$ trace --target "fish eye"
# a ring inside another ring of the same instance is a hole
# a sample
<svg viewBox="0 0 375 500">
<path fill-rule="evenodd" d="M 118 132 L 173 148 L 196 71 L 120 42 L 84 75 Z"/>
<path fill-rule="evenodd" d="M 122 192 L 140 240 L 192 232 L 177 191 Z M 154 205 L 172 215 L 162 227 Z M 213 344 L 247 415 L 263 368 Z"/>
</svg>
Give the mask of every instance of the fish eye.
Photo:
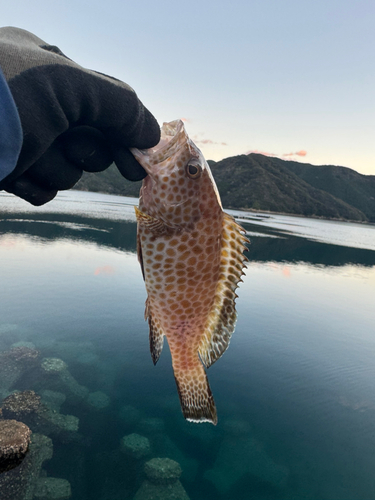
<svg viewBox="0 0 375 500">
<path fill-rule="evenodd" d="M 193 179 L 198 178 L 200 175 L 202 170 L 200 165 L 199 164 L 189 163 L 186 166 L 186 172 L 189 177 Z"/>
</svg>

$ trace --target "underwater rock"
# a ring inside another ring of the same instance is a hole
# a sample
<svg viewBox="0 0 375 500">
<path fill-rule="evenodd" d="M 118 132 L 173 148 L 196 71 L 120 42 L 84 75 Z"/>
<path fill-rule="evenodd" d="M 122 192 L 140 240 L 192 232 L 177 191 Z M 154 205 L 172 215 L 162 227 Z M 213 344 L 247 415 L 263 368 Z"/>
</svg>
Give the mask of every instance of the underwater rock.
<svg viewBox="0 0 375 500">
<path fill-rule="evenodd" d="M 88 388 L 79 384 L 71 374 L 68 369 L 68 365 L 62 360 L 58 358 L 44 358 L 41 364 L 42 378 L 40 382 L 43 386 L 45 388 L 66 394 L 67 398 L 72 402 L 80 403 L 87 398 L 89 392 Z"/>
<path fill-rule="evenodd" d="M 124 425 L 128 427 L 132 427 L 136 425 L 136 423 L 140 420 L 141 416 L 141 412 L 138 409 L 131 405 L 124 405 L 120 408 L 119 413 L 119 417 Z"/>
<path fill-rule="evenodd" d="M 87 400 L 87 403 L 94 408 L 99 410 L 108 407 L 110 403 L 110 399 L 104 392 L 100 391 L 95 391 L 97 392 L 89 393 Z"/>
<path fill-rule="evenodd" d="M 59 478 L 49 477 L 40 477 L 37 482 L 36 487 L 34 493 L 34 500 L 68 500 L 71 496 L 71 485 L 67 480 Z"/>
<path fill-rule="evenodd" d="M 15 420 L 0 420 L 0 473 L 11 470 L 19 465 L 25 457 L 29 447 L 31 432 L 30 428 L 23 423 Z"/>
<path fill-rule="evenodd" d="M 60 392 L 52 391 L 47 389 L 42 391 L 41 392 L 41 398 L 43 403 L 51 409 L 57 412 L 60 412 L 60 408 L 62 404 L 66 401 L 66 395 Z"/>
<path fill-rule="evenodd" d="M 21 392 L 16 392 L 10 395 L 2 401 L 2 413 L 5 419 L 14 419 L 22 421 L 28 420 L 30 415 L 32 415 L 37 412 L 40 406 L 41 402 L 41 398 L 33 391 L 25 391 Z"/>
<path fill-rule="evenodd" d="M 58 358 L 44 358 L 42 361 L 41 366 L 45 373 L 48 374 L 58 374 L 63 371 L 67 370 L 68 366 L 64 361 Z"/>
<path fill-rule="evenodd" d="M 172 483 L 179 479 L 181 475 L 182 471 L 180 464 L 175 461 L 168 458 L 154 458 L 147 462 L 144 468 L 147 479 L 152 482 L 156 484 L 167 484 Z"/>
<path fill-rule="evenodd" d="M 90 352 L 86 352 L 79 354 L 76 358 L 76 362 L 86 365 L 93 365 L 97 363 L 99 359 L 99 357 L 96 353 Z"/>
<path fill-rule="evenodd" d="M 27 348 L 35 350 L 36 348 L 35 344 L 31 343 L 33 342 L 23 341 L 22 340 L 17 342 L 11 345 L 11 349 L 19 347 L 27 347 Z"/>
<path fill-rule="evenodd" d="M 38 365 L 40 353 L 35 349 L 23 346 L 19 346 L 4 352 L 0 353 L 0 391 L 6 391 L 12 388 L 21 377 L 26 375 L 31 370 Z"/>
<path fill-rule="evenodd" d="M 0 335 L 8 334 L 10 331 L 12 334 L 17 330 L 18 326 L 17 324 L 8 323 L 4 323 L 0 325 Z"/>
<path fill-rule="evenodd" d="M 33 433 L 31 442 L 29 447 L 29 451 L 20 465 L 12 470 L 0 474 L 0 490 L 1 500 L 32 500 L 42 466 L 45 461 L 52 458 L 53 448 L 51 439 L 43 435 Z"/>
<path fill-rule="evenodd" d="M 168 435 L 164 433 L 151 433 L 149 436 L 155 455 L 168 457 L 174 460 L 180 464 L 183 470 L 183 477 L 184 481 L 193 482 L 195 481 L 198 470 L 199 464 L 197 460 L 185 456 L 185 455 Z"/>
<path fill-rule="evenodd" d="M 213 426 L 203 425 L 197 425 L 196 423 L 186 422 L 184 419 L 179 427 L 179 430 L 182 435 L 185 435 L 185 439 L 193 440 L 197 442 L 197 445 L 209 446 L 218 440 L 218 435 L 220 432 L 217 428 Z"/>
<path fill-rule="evenodd" d="M 18 329 L 18 325 L 16 324 L 4 323 L 0 325 L 0 350 L 4 350 L 8 349 L 11 344 L 17 339 L 19 338 L 19 335 L 17 331 Z"/>
<path fill-rule="evenodd" d="M 146 479 L 141 486 L 135 495 L 134 500 L 189 500 L 189 498 L 179 479 L 182 471 L 180 465 L 176 462 L 168 458 L 154 458 L 146 463 L 144 468 L 146 476 Z"/>
<path fill-rule="evenodd" d="M 1 389 L 0 387 L 0 405 L 3 399 L 4 399 L 11 394 L 11 393 L 12 392 L 5 389 Z"/>
<path fill-rule="evenodd" d="M 7 419 L 16 419 L 26 424 L 34 432 L 42 433 L 45 435 L 54 435 L 66 439 L 67 435 L 78 431 L 79 421 L 77 417 L 70 415 L 62 415 L 49 408 L 41 402 L 41 397 L 33 391 L 25 391 L 12 394 L 3 400 L 2 409 L 3 417 Z"/>
<path fill-rule="evenodd" d="M 60 357 L 68 362 L 76 362 L 84 364 L 95 364 L 99 358 L 96 353 L 96 349 L 94 345 L 91 341 L 57 341 L 53 339 L 45 339 L 41 346 L 42 350 L 46 353 L 46 356 L 53 358 Z"/>
<path fill-rule="evenodd" d="M 153 435 L 156 433 L 161 433 L 165 431 L 165 424 L 163 419 L 159 418 L 143 418 L 136 427 L 141 431 L 147 434 Z"/>
<path fill-rule="evenodd" d="M 125 436 L 121 440 L 121 451 L 125 454 L 137 460 L 143 458 L 151 453 L 150 441 L 145 437 L 135 433 Z"/>
<path fill-rule="evenodd" d="M 213 483 L 219 493 L 227 493 L 245 474 L 250 474 L 277 487 L 285 487 L 288 476 L 288 469 L 281 465 L 275 463 L 265 450 L 262 444 L 252 437 L 248 435 L 236 435 L 225 438 L 222 442 L 216 460 L 212 469 L 205 472 L 204 477 Z"/>
<path fill-rule="evenodd" d="M 226 434 L 230 434 L 231 436 L 235 436 L 237 437 L 247 435 L 252 431 L 250 424 L 245 420 L 239 419 L 227 419 L 223 424 L 223 429 Z"/>
</svg>

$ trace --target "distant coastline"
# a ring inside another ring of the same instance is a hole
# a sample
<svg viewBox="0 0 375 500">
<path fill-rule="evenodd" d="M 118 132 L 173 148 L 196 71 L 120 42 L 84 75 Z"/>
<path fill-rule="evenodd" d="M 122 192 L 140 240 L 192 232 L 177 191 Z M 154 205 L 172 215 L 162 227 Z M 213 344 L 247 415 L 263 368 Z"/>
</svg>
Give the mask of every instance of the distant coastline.
<svg viewBox="0 0 375 500">
<path fill-rule="evenodd" d="M 361 174 L 349 168 L 329 165 L 315 166 L 252 153 L 223 159 L 219 162 L 209 161 L 210 166 L 218 187 L 224 207 L 229 209 L 248 210 L 258 213 L 281 214 L 331 220 L 367 223 L 375 224 L 375 176 Z M 85 173 L 73 189 L 127 196 L 138 197 L 141 182 L 130 182 L 125 180 L 113 164 L 108 170 L 96 173 Z"/>
</svg>

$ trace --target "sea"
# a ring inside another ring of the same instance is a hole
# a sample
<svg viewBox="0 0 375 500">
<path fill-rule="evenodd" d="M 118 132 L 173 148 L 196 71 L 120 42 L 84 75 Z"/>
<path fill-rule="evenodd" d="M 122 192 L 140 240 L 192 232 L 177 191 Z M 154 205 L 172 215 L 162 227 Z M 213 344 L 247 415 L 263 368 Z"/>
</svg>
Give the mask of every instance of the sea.
<svg viewBox="0 0 375 500">
<path fill-rule="evenodd" d="M 153 365 L 149 351 L 148 326 L 144 319 L 146 292 L 136 252 L 135 198 L 71 191 L 62 193 L 43 207 L 34 207 L 8 193 L 0 193 L 0 354 L 22 345 L 39 350 L 41 363 L 47 358 L 63 360 L 67 376 L 58 383 L 40 380 L 41 375 L 20 376 L 10 386 L 0 381 L 0 401 L 16 390 L 36 390 L 47 406 L 53 401 L 55 412 L 76 417 L 78 430 L 50 433 L 54 455 L 43 463 L 39 476 L 69 480 L 73 500 L 180 499 L 209 500 L 375 500 L 375 226 L 256 212 L 227 210 L 243 226 L 249 239 L 247 271 L 239 288 L 237 301 L 238 321 L 228 350 L 207 372 L 218 411 L 218 425 L 185 422 L 181 412 L 167 342 L 157 365 Z M 168 458 L 179 463 L 183 473 L 174 483 L 153 485 L 159 493 L 149 493 L 145 464 L 155 458 Z M 141 457 L 123 444 L 131 437 L 149 445 Z"/>
</svg>

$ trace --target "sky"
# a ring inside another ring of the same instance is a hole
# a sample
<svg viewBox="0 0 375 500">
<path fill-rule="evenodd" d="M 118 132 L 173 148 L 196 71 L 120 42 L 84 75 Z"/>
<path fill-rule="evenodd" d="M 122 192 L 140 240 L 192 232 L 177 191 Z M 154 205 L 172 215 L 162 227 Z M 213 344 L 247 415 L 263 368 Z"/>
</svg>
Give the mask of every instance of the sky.
<svg viewBox="0 0 375 500">
<path fill-rule="evenodd" d="M 152 0 L 51 0 L 11 0 L 0 5 L 1 26 L 16 26 L 30 31 L 52 45 L 56 45 L 69 57 L 81 65 L 117 77 L 132 86 L 143 103 L 161 123 L 183 117 L 188 132 L 207 159 L 219 160 L 231 156 L 256 152 L 318 165 L 327 164 L 346 166 L 364 174 L 375 174 L 375 0 L 194 0 L 188 1 Z"/>
</svg>

